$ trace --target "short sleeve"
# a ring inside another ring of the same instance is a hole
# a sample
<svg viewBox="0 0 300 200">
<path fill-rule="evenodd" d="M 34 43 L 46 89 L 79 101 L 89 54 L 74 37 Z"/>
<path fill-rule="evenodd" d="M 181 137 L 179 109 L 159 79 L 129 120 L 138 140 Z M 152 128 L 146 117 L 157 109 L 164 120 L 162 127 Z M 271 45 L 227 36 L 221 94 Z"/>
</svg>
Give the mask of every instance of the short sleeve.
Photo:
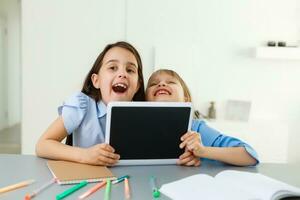
<svg viewBox="0 0 300 200">
<path fill-rule="evenodd" d="M 80 92 L 78 92 L 65 101 L 62 105 L 58 107 L 58 113 L 63 119 L 64 125 L 66 129 L 68 134 L 70 134 L 74 132 L 80 125 L 87 111 L 88 105 L 88 101 L 89 101 L 88 97 L 84 94 Z"/>
</svg>

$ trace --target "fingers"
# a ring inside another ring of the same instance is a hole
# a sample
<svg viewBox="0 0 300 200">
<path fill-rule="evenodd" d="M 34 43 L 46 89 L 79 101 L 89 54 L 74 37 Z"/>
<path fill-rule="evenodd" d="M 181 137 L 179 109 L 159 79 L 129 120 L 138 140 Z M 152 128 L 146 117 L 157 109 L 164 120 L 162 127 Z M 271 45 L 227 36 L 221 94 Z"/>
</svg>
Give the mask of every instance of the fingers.
<svg viewBox="0 0 300 200">
<path fill-rule="evenodd" d="M 97 164 L 98 165 L 102 165 L 111 166 L 117 163 L 120 158 L 120 155 L 115 153 L 115 149 L 108 144 L 103 143 L 101 144 L 95 145 L 95 157 L 96 155 L 95 160 Z"/>
<path fill-rule="evenodd" d="M 181 155 L 180 155 L 179 159 L 182 160 L 189 157 L 193 155 L 190 151 L 186 151 Z"/>
<path fill-rule="evenodd" d="M 180 141 L 183 141 L 188 137 L 190 136 L 192 132 L 190 131 L 189 131 L 183 135 L 180 139 L 182 140 Z"/>
<path fill-rule="evenodd" d="M 119 156 L 121 155 L 113 153 L 106 150 L 102 150 L 104 149 L 100 150 L 100 154 L 105 157 L 117 160 L 121 157 Z"/>
<path fill-rule="evenodd" d="M 199 143 L 200 143 L 201 139 L 200 140 L 200 135 L 196 132 L 189 132 L 185 134 L 181 137 L 182 144 L 181 142 L 179 146 L 181 148 L 188 147 L 189 150 L 191 150 L 191 145 L 193 145 Z"/>
<path fill-rule="evenodd" d="M 187 163 L 191 165 L 188 166 L 196 166 L 194 167 L 200 166 L 201 162 L 201 160 L 199 159 L 194 159 L 192 163 Z"/>
<path fill-rule="evenodd" d="M 178 162 L 177 160 L 177 164 L 181 165 L 190 166 L 200 166 L 201 161 L 200 160 L 200 159 L 194 156 L 189 152 L 186 152 L 180 156 Z"/>
<path fill-rule="evenodd" d="M 108 165 L 113 165 L 117 163 L 120 158 L 120 155 L 104 150 L 103 149 L 100 153 L 99 160 L 107 164 Z"/>
<path fill-rule="evenodd" d="M 194 159 L 194 157 L 192 153 L 188 151 L 186 152 L 185 152 L 179 157 L 178 164 L 184 165 Z"/>
<path fill-rule="evenodd" d="M 115 149 L 113 147 L 106 143 L 99 144 L 100 148 L 103 149 L 104 149 L 111 152 L 115 152 Z"/>
<path fill-rule="evenodd" d="M 201 162 L 199 159 L 195 158 L 185 164 L 187 166 L 200 166 L 200 162 Z"/>
<path fill-rule="evenodd" d="M 118 160 L 113 159 L 106 157 L 101 156 L 98 158 L 98 162 L 100 165 L 111 166 L 112 166 L 118 162 Z"/>
<path fill-rule="evenodd" d="M 200 146 L 200 145 L 199 141 L 191 140 L 193 141 L 188 141 L 186 147 L 188 150 L 193 152 L 198 150 Z"/>
</svg>

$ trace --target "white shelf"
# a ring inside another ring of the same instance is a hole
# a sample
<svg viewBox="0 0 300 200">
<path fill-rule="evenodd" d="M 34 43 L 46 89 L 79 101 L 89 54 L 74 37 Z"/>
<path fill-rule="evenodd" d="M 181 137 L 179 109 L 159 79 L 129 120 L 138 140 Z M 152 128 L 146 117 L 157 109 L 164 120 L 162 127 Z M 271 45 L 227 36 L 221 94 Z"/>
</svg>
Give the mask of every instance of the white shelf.
<svg viewBox="0 0 300 200">
<path fill-rule="evenodd" d="M 298 47 L 257 47 L 256 50 L 256 58 L 276 59 L 297 60 L 300 60 L 300 48 Z"/>
</svg>

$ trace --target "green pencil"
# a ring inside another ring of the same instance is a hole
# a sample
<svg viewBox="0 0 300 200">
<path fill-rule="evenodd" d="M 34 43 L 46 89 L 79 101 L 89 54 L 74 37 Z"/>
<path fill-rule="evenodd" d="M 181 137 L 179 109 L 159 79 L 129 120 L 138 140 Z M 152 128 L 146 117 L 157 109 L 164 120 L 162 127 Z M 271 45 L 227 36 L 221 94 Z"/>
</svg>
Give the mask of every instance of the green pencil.
<svg viewBox="0 0 300 200">
<path fill-rule="evenodd" d="M 104 200 L 110 200 L 110 196 L 111 186 L 111 180 L 109 179 L 107 179 L 106 188 L 105 193 Z"/>
<path fill-rule="evenodd" d="M 60 200 L 73 193 L 74 192 L 87 185 L 88 182 L 87 181 L 83 181 L 81 182 L 73 187 L 72 187 L 57 195 L 56 196 L 56 200 Z"/>
</svg>

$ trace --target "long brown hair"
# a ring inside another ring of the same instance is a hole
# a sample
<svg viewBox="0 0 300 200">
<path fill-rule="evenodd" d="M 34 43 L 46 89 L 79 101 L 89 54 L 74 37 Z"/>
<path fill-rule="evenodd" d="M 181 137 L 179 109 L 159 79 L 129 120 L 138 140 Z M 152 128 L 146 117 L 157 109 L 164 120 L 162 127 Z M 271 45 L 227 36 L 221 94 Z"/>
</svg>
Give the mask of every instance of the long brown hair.
<svg viewBox="0 0 300 200">
<path fill-rule="evenodd" d="M 138 75 L 139 89 L 134 95 L 132 100 L 135 101 L 143 101 L 145 100 L 144 81 L 142 69 L 142 62 L 139 54 L 137 50 L 130 44 L 124 41 L 120 41 L 112 44 L 108 44 L 101 53 L 100 53 L 93 66 L 87 75 L 84 82 L 81 92 L 82 92 L 92 98 L 97 102 L 102 99 L 99 89 L 96 89 L 93 85 L 91 78 L 93 73 L 97 74 L 102 66 L 104 57 L 107 52 L 114 47 L 118 47 L 123 48 L 129 51 L 135 56 L 138 66 Z"/>
<path fill-rule="evenodd" d="M 138 76 L 139 88 L 138 90 L 133 97 L 132 101 L 144 101 L 145 99 L 144 82 L 143 74 L 143 70 L 141 58 L 137 50 L 130 44 L 124 41 L 120 41 L 112 44 L 108 44 L 99 55 L 96 60 L 86 77 L 84 81 L 84 83 L 81 92 L 87 95 L 92 98 L 97 102 L 102 99 L 101 93 L 99 89 L 96 89 L 93 85 L 91 78 L 93 73 L 97 74 L 102 66 L 104 57 L 107 52 L 114 47 L 118 47 L 123 48 L 127 50 L 132 53 L 135 57 L 138 65 Z M 71 134 L 67 136 L 66 140 L 66 144 L 72 146 L 73 144 L 73 134 Z"/>
</svg>

